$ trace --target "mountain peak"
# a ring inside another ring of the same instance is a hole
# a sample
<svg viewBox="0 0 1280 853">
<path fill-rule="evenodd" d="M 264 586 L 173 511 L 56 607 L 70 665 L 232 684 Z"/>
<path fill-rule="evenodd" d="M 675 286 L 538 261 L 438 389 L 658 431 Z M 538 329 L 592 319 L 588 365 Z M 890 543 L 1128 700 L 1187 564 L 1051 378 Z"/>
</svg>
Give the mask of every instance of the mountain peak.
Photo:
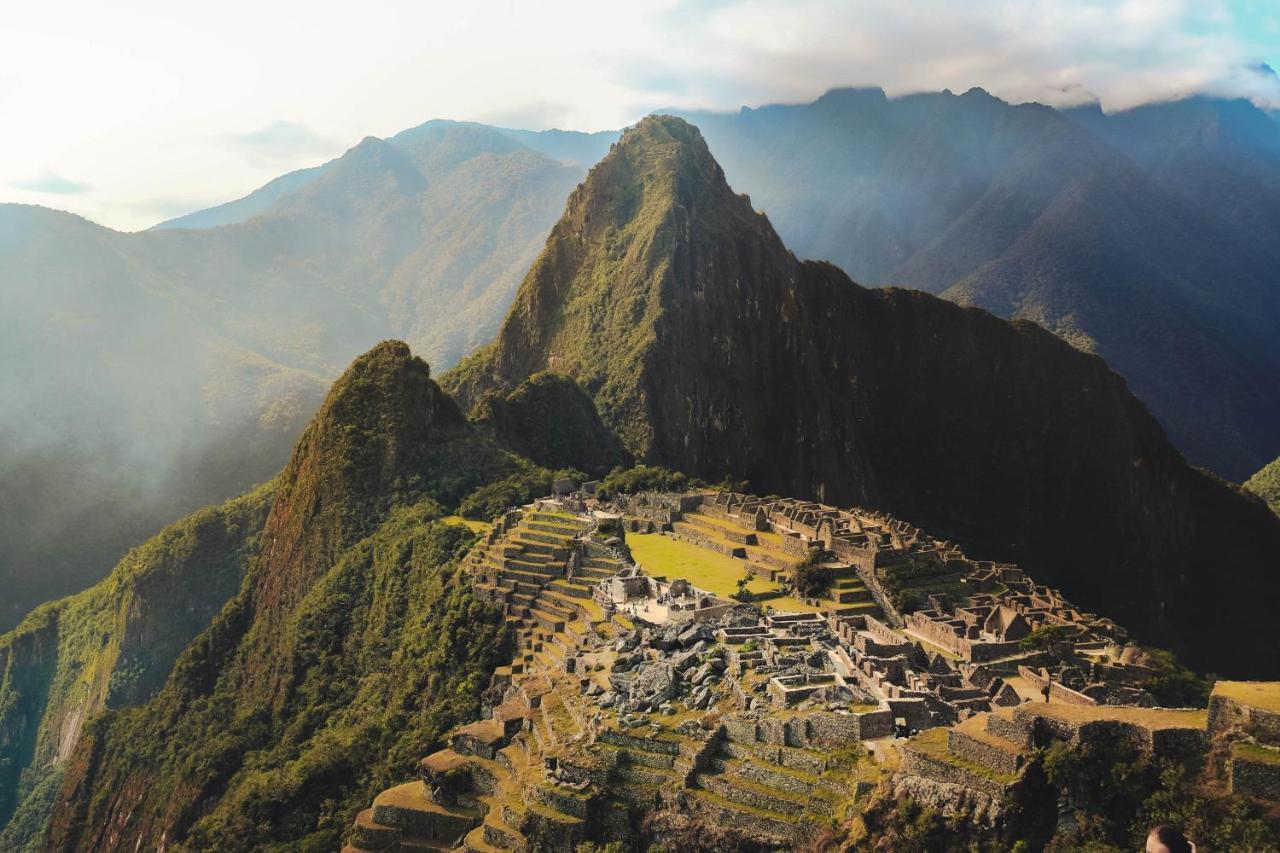
<svg viewBox="0 0 1280 853">
<path fill-rule="evenodd" d="M 715 160 L 698 128 L 678 116 L 662 114 L 648 116 L 624 132 L 601 163 L 591 170 L 588 183 L 598 174 L 611 180 L 618 177 L 618 173 L 602 167 L 616 165 L 616 160 L 626 160 L 632 178 L 642 181 L 656 177 L 672 177 L 681 181 L 718 182 L 726 186 L 722 169 Z"/>
<path fill-rule="evenodd" d="M 264 627 L 257 641 L 267 648 L 283 627 L 275 616 L 291 611 L 341 550 L 367 535 L 391 507 L 416 501 L 432 446 L 468 430 L 464 417 L 431 378 L 428 365 L 400 341 L 383 341 L 355 360 L 334 385 L 319 410 L 297 442 L 263 532 L 260 569 L 253 575 L 252 605 Z"/>
<path fill-rule="evenodd" d="M 490 389 L 509 391 L 527 377 L 548 369 L 575 378 L 592 396 L 606 395 L 605 422 L 619 433 L 631 451 L 645 459 L 652 434 L 646 393 L 638 382 L 658 334 L 657 327 L 686 313 L 691 297 L 705 305 L 721 301 L 753 275 L 750 265 L 790 256 L 764 217 L 754 212 L 747 197 L 733 193 L 698 129 L 679 117 L 654 114 L 626 131 L 571 196 L 564 214 L 520 288 L 495 345 L 471 357 L 443 381 L 467 406 L 475 403 Z"/>
</svg>

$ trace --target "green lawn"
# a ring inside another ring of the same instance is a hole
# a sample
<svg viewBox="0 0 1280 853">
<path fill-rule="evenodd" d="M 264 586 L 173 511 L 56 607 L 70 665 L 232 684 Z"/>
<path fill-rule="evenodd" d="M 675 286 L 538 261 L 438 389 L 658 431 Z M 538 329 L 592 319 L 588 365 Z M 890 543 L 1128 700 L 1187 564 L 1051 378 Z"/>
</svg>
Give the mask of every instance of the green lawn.
<svg viewBox="0 0 1280 853">
<path fill-rule="evenodd" d="M 453 515 L 444 517 L 440 521 L 450 524 L 463 526 L 478 534 L 487 531 L 490 525 L 484 522 L 476 520 L 464 518 L 461 516 Z"/>
<path fill-rule="evenodd" d="M 1280 764 L 1280 750 L 1264 747 L 1253 743 L 1241 741 L 1232 745 L 1232 757 L 1250 761 L 1271 764 Z"/>
<path fill-rule="evenodd" d="M 1213 694 L 1235 700 L 1245 705 L 1275 712 L 1280 712 L 1280 682 L 1218 681 L 1213 688 Z"/>
<path fill-rule="evenodd" d="M 721 597 L 729 598 L 737 589 L 737 582 L 746 572 L 746 561 L 661 534 L 632 534 L 625 537 L 634 558 L 647 574 L 664 576 L 669 579 L 684 578 L 696 587 Z M 777 597 L 758 602 L 778 610 L 797 612 L 814 612 L 820 610 L 790 597 Z M 754 577 L 747 588 L 753 593 L 768 593 L 777 589 L 776 585 L 764 578 Z"/>
</svg>

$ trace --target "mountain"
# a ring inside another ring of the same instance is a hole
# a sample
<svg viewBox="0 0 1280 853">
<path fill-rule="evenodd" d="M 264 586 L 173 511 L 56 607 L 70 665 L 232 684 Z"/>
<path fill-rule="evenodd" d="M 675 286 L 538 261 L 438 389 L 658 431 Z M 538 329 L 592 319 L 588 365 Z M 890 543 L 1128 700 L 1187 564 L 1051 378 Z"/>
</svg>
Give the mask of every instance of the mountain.
<svg viewBox="0 0 1280 853">
<path fill-rule="evenodd" d="M 127 550 L 176 516 L 242 491 L 274 474 L 323 385 L 314 370 L 273 360 L 243 345 L 173 296 L 162 279 L 139 274 L 139 262 L 127 252 L 131 238 L 66 214 L 35 208 L 0 206 L 0 285 L 7 307 L 0 315 L 0 402 L 0 580 L 7 592 L 0 613 L 0 628 L 12 627 L 36 604 L 93 584 Z"/>
<path fill-rule="evenodd" d="M 0 354 L 12 368 L 0 381 L 0 578 L 12 593 L 0 608 L 0 629 L 14 626 L 33 605 L 96 582 L 128 548 L 185 512 L 223 499 L 273 475 L 328 383 L 355 354 L 388 335 L 402 338 L 442 369 L 492 338 L 569 192 L 618 135 L 507 129 L 435 120 L 381 141 L 370 137 L 334 161 L 284 175 L 245 197 L 132 235 L 113 232 L 66 214 L 24 206 L 0 206 L 0 286 L 8 309 L 0 320 Z M 797 253 L 834 262 L 865 284 L 919 287 L 1010 319 L 1032 319 L 1083 350 L 1104 356 L 1192 462 L 1239 481 L 1279 454 L 1280 404 L 1271 391 L 1280 379 L 1280 293 L 1274 220 L 1280 201 L 1280 125 L 1247 102 L 1198 97 L 1109 115 L 1091 106 L 1063 112 L 1032 104 L 1011 106 L 979 90 L 888 98 L 879 89 L 836 89 L 811 104 L 769 106 L 732 113 L 692 113 L 735 188 L 747 191 Z"/>
<path fill-rule="evenodd" d="M 1240 480 L 1278 453 L 1280 407 L 1271 391 L 1280 380 L 1280 343 L 1272 332 L 1280 320 L 1280 287 L 1275 274 L 1280 247 L 1271 223 L 1280 207 L 1280 125 L 1247 102 L 1196 98 L 1106 116 L 1095 107 L 1061 112 L 1036 104 L 1010 105 L 976 89 L 957 96 L 945 91 L 888 99 L 880 89 L 837 89 L 809 104 L 769 106 L 732 113 L 684 112 L 699 127 L 734 186 L 749 193 L 799 256 L 829 259 L 865 284 L 915 287 L 1013 319 L 1031 319 L 1087 351 L 1103 355 L 1164 425 L 1173 441 L 1193 462 Z"/>
<path fill-rule="evenodd" d="M 1280 457 L 1258 471 L 1244 483 L 1244 488 L 1262 498 L 1275 513 L 1280 514 Z"/>
<path fill-rule="evenodd" d="M 457 563 L 476 537 L 464 526 L 440 521 L 446 510 L 482 484 L 529 467 L 467 421 L 405 344 L 386 341 L 356 360 L 335 385 L 296 445 L 291 461 L 277 481 L 241 585 L 212 623 L 186 647 L 160 691 L 139 707 L 109 709 L 86 726 L 66 766 L 43 848 L 100 850 L 180 845 L 196 849 L 251 849 L 289 841 L 308 849 L 336 849 L 343 829 L 373 793 L 414 773 L 417 760 L 449 727 L 478 713 L 481 692 L 508 636 L 497 610 L 473 596 L 470 582 Z"/>
<path fill-rule="evenodd" d="M 87 722 L 103 710 L 141 704 L 163 685 L 178 655 L 237 592 L 257 543 L 275 489 L 269 484 L 246 495 L 182 519 L 131 551 L 109 576 L 83 593 L 39 607 L 11 632 L 0 636 L 0 850 L 33 848 L 44 829 L 67 762 Z"/>
<path fill-rule="evenodd" d="M 1273 231 L 1266 224 L 1280 214 L 1280 127 L 1273 117 L 1247 100 L 1194 96 L 1175 101 L 1154 103 L 1106 115 L 1095 105 L 1072 109 L 1065 114 L 1128 156 L 1165 189 L 1188 200 L 1198 208 L 1228 226 L 1232 232 L 1275 253 L 1277 248 Z"/>
<path fill-rule="evenodd" d="M 556 162 L 506 134 L 481 126 L 436 121 L 386 140 L 366 139 L 335 161 L 278 179 L 245 199 L 135 235 L 115 232 L 68 214 L 32 207 L 0 204 L 0 289 L 7 306 L 0 321 L 0 515 L 0 582 L 8 592 L 0 609 L 0 631 L 13 626 L 36 604 L 91 585 L 130 547 L 187 511 L 224 500 L 275 474 L 328 384 L 352 357 L 386 336 L 402 336 L 435 361 L 448 365 L 493 335 L 517 285 L 583 168 Z M 583 139 L 533 135 L 551 148 L 582 148 Z M 219 228 L 170 227 L 216 223 Z"/>
<path fill-rule="evenodd" d="M 320 166 L 296 170 L 276 178 L 242 198 L 230 201 L 207 209 L 196 211 L 154 225 L 152 230 L 184 228 L 196 229 L 211 228 L 231 224 L 241 223 L 269 211 L 277 202 L 295 192 L 318 176 L 325 167 Z"/>
<path fill-rule="evenodd" d="M 400 133 L 390 139 L 391 144 L 409 146 L 415 141 L 429 140 L 432 135 L 447 134 L 468 128 L 480 134 L 499 134 L 519 143 L 506 150 L 518 150 L 523 147 L 564 164 L 585 169 L 600 159 L 617 137 L 617 132 L 605 131 L 592 133 L 558 130 L 534 131 L 493 127 L 476 123 L 433 120 L 418 127 Z M 181 228 L 202 229 L 245 222 L 268 211 L 281 200 L 291 195 L 333 167 L 336 160 L 324 165 L 296 170 L 276 178 L 244 197 L 168 220 L 155 225 L 152 230 Z"/>
<path fill-rule="evenodd" d="M 734 194 L 698 131 L 677 117 L 650 117 L 628 132 L 569 199 L 564 215 L 519 290 L 497 340 L 446 374 L 441 383 L 466 406 L 546 369 L 572 377 L 595 401 L 602 418 L 638 459 L 708 478 L 747 478 L 755 490 L 872 506 L 915 521 L 992 559 L 1014 558 L 1034 575 L 1204 668 L 1258 675 L 1280 673 L 1280 662 L 1263 629 L 1270 617 L 1265 603 L 1277 590 L 1278 519 L 1233 487 L 1188 466 L 1149 413 L 1101 358 L 1079 351 L 1032 323 L 1007 321 L 918 292 L 860 288 L 832 264 L 798 261 L 746 197 Z"/>
</svg>

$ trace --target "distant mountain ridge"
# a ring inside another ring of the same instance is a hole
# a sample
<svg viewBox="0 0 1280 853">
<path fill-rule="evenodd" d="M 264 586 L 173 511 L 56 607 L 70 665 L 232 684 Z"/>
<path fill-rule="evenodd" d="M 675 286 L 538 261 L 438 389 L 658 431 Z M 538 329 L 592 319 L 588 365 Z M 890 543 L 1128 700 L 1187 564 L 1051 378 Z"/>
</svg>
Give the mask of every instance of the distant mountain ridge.
<svg viewBox="0 0 1280 853">
<path fill-rule="evenodd" d="M 460 122 L 437 119 L 399 133 L 387 140 L 392 146 L 411 149 L 418 140 L 427 139 L 443 130 L 473 130 L 482 134 L 497 133 L 514 141 L 508 152 L 526 148 L 567 165 L 578 166 L 584 170 L 602 157 L 617 136 L 617 131 L 587 132 L 555 130 L 534 131 L 494 127 L 473 122 Z M 243 222 L 269 211 L 276 203 L 298 191 L 339 162 L 335 160 L 322 165 L 296 170 L 276 178 L 242 198 L 170 219 L 153 226 L 151 230 L 182 228 L 202 229 Z"/>
<path fill-rule="evenodd" d="M 1060 111 L 1037 104 L 1011 105 L 979 89 L 888 98 L 879 88 L 832 90 L 810 104 L 771 105 L 729 113 L 674 111 L 700 127 L 733 184 L 749 194 L 799 256 L 830 260 L 867 285 L 895 285 L 922 289 L 1011 318 L 1031 319 L 1082 348 L 1102 354 L 1130 383 L 1192 460 L 1239 481 L 1280 452 L 1280 401 L 1268 390 L 1280 382 L 1280 345 L 1272 331 L 1280 321 L 1280 240 L 1271 224 L 1280 214 L 1280 123 L 1248 101 L 1198 96 L 1106 114 L 1096 104 Z M 558 160 L 586 167 L 603 155 L 616 133 L 488 129 Z M 400 144 L 446 123 L 430 122 L 391 139 Z"/>
<path fill-rule="evenodd" d="M 681 113 L 700 127 L 734 187 L 747 191 L 799 256 L 828 259 L 867 285 L 897 285 L 921 289 L 1007 317 L 1033 320 L 1082 348 L 1102 354 L 1128 381 L 1191 460 L 1239 481 L 1280 452 L 1280 348 L 1280 236 L 1270 224 L 1280 210 L 1280 125 L 1249 102 L 1196 98 L 1106 115 L 1094 107 L 1059 112 L 1037 104 L 1010 105 L 976 88 L 961 95 L 929 93 L 890 99 L 880 89 L 833 90 L 811 104 L 769 106 L 732 113 Z"/>
<path fill-rule="evenodd" d="M 125 550 L 186 511 L 225 499 L 275 474 L 328 383 L 354 355 L 385 337 L 399 336 L 445 366 L 494 334 L 503 311 L 583 167 L 562 165 L 509 135 L 479 125 L 433 122 L 385 141 L 370 137 L 328 164 L 284 176 L 243 199 L 136 234 L 117 233 L 69 214 L 33 207 L 0 204 L 0 287 L 7 304 L 0 321 L 0 437 L 0 581 L 10 593 L 0 614 L 0 628 L 10 627 L 37 603 L 80 589 L 98 579 Z M 522 134 L 552 150 L 588 152 L 594 136 L 567 134 Z"/>
</svg>

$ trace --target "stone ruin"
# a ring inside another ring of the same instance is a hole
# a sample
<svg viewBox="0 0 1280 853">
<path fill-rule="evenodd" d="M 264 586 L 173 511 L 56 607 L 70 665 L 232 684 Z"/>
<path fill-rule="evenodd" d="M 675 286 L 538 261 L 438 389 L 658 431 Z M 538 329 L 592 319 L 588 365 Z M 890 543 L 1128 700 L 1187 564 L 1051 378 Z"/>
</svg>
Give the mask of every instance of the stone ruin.
<svg viewBox="0 0 1280 853">
<path fill-rule="evenodd" d="M 1233 738 L 1233 785 L 1252 796 L 1276 796 L 1280 785 L 1280 699 L 1237 689 L 1216 694 L 1210 710 L 1156 709 L 1138 685 L 1152 672 L 1118 626 L 1073 607 L 1058 591 L 1037 585 L 1014 565 L 971 561 L 957 548 L 883 514 L 730 493 L 632 496 L 604 506 L 587 491 L 564 488 L 556 496 L 504 514 L 466 559 L 477 593 L 500 606 L 516 640 L 515 658 L 495 671 L 482 719 L 454 730 L 444 748 L 422 759 L 421 778 L 385 791 L 357 818 L 347 852 L 408 849 L 563 849 L 624 836 L 648 813 L 672 811 L 744 832 L 763 845 L 790 850 L 827 823 L 865 805 L 893 754 L 891 788 L 943 809 L 995 825 L 1014 798 L 1036 746 L 1118 732 L 1148 751 L 1175 754 L 1204 749 L 1211 736 Z M 653 530 L 742 558 L 753 571 L 786 573 L 802 559 L 827 567 L 844 583 L 806 613 L 720 600 L 683 579 L 646 574 L 628 559 L 626 530 Z M 931 584 L 945 588 L 904 613 L 894 604 L 893 567 L 923 565 Z M 1050 643 L 1027 643 L 1045 626 L 1055 626 Z"/>
<path fill-rule="evenodd" d="M 714 620 L 734 606 L 733 602 L 694 587 L 686 579 L 676 579 L 668 582 L 663 578 L 650 576 L 633 564 L 624 567 L 616 574 L 598 582 L 593 594 L 608 614 L 618 609 L 632 618 L 655 624 L 676 623 Z"/>
</svg>

